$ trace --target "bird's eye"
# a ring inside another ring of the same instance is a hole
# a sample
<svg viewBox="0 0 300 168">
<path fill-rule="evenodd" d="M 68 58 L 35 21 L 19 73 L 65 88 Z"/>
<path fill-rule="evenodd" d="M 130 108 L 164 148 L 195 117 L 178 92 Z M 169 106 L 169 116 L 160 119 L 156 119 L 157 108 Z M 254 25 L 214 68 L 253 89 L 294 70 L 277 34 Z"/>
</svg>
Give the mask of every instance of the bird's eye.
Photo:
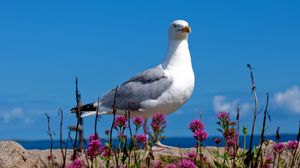
<svg viewBox="0 0 300 168">
<path fill-rule="evenodd" d="M 174 25 L 173 23 L 173 27 L 176 28 L 179 26 L 175 24 Z"/>
</svg>

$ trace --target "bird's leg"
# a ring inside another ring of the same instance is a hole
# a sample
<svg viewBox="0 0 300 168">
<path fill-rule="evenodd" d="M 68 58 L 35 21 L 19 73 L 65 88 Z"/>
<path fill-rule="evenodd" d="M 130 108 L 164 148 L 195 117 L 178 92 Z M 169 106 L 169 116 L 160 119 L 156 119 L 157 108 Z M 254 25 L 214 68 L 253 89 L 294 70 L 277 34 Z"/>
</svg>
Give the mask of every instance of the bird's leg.
<svg viewBox="0 0 300 168">
<path fill-rule="evenodd" d="M 175 148 L 175 147 L 164 145 L 158 140 L 157 141 L 155 144 L 154 150 L 157 151 L 158 151 L 168 148 Z M 147 137 L 147 143 L 145 144 L 148 144 L 148 140 L 149 136 L 148 132 L 147 123 L 148 120 L 146 119 L 144 119 L 143 128 L 144 133 Z"/>
<path fill-rule="evenodd" d="M 143 128 L 144 134 L 147 138 L 146 139 L 146 146 L 145 146 L 147 149 L 149 142 L 148 137 L 149 139 L 149 137 L 147 129 L 147 119 L 144 119 Z"/>
<path fill-rule="evenodd" d="M 154 144 L 158 147 L 165 148 L 173 148 L 170 146 L 168 146 L 161 143 L 160 140 L 156 140 L 158 141 Z"/>
<path fill-rule="evenodd" d="M 145 136 L 146 135 L 148 135 L 147 128 L 147 119 L 144 119 L 143 128 Z"/>
</svg>

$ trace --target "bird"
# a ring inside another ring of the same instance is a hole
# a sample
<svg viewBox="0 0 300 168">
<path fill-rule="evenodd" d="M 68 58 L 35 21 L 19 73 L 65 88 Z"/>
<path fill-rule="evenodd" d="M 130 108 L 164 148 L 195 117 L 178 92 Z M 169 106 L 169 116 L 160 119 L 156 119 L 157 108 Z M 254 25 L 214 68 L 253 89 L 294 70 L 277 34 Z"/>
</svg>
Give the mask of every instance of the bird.
<svg viewBox="0 0 300 168">
<path fill-rule="evenodd" d="M 143 127 L 146 134 L 147 130 L 147 120 L 152 117 L 156 113 L 160 113 L 166 115 L 176 111 L 190 98 L 194 90 L 195 78 L 188 43 L 188 37 L 191 32 L 191 28 L 186 20 L 175 20 L 169 25 L 168 32 L 168 47 L 165 58 L 162 63 L 150 69 L 148 69 L 135 75 L 116 88 L 111 90 L 96 101 L 79 107 L 80 112 L 82 112 L 82 117 L 98 114 L 100 115 L 109 114 L 113 114 L 112 106 L 114 105 L 117 114 L 121 115 L 125 115 L 126 111 L 130 110 L 130 116 L 139 116 L 144 118 L 144 123 Z M 76 107 L 70 110 L 75 113 Z"/>
</svg>

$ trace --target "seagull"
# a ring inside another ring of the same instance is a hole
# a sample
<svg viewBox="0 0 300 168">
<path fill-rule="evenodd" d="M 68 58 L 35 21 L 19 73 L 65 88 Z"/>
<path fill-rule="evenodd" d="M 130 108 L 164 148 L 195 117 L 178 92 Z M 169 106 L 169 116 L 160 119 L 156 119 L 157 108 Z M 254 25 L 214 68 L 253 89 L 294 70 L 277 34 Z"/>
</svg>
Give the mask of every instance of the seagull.
<svg viewBox="0 0 300 168">
<path fill-rule="evenodd" d="M 179 109 L 192 95 L 194 88 L 195 79 L 188 44 L 188 36 L 191 31 L 188 22 L 181 20 L 175 20 L 170 25 L 168 31 L 168 46 L 167 53 L 163 62 L 155 67 L 144 71 L 132 77 L 116 88 L 107 93 L 97 101 L 79 107 L 81 113 L 83 111 L 82 117 L 94 115 L 98 112 L 99 115 L 108 114 L 113 114 L 112 108 L 113 104 L 115 105 L 116 113 L 122 115 L 124 115 L 130 109 L 130 116 L 139 116 L 145 119 L 143 127 L 146 134 L 147 130 L 147 119 L 151 118 L 155 113 L 159 113 L 167 115 Z M 71 109 L 71 111 L 75 112 L 76 108 Z"/>
</svg>

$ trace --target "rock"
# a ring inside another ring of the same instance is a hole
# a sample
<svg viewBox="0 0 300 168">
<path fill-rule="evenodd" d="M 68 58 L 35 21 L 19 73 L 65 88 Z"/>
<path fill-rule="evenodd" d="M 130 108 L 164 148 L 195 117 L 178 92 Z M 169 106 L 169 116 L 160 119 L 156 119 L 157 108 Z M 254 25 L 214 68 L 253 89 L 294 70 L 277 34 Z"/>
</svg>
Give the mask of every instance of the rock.
<svg viewBox="0 0 300 168">
<path fill-rule="evenodd" d="M 39 167 L 34 163 L 37 163 L 39 157 L 34 157 L 30 156 L 26 150 L 19 144 L 13 141 L 1 141 L 0 144 L 0 168 L 19 168 Z"/>
<path fill-rule="evenodd" d="M 24 149 L 21 145 L 13 141 L 0 141 L 0 168 L 28 168 L 53 167 L 61 167 L 63 161 L 62 156 L 60 149 L 56 149 L 52 151 L 53 157 L 53 164 L 49 161 L 50 150 L 28 150 Z M 153 148 L 153 155 L 155 159 L 173 161 L 175 161 L 181 158 L 187 158 L 187 154 L 197 149 L 193 148 L 173 148 L 159 149 L 155 150 Z M 215 157 L 217 153 L 223 153 L 225 148 L 209 147 L 210 146 L 202 148 L 202 153 L 204 157 L 208 167 L 215 167 L 214 159 L 220 159 Z M 269 156 L 273 156 L 273 152 L 272 147 L 275 142 L 270 142 L 263 145 L 262 149 L 263 151 L 264 157 Z M 291 151 L 286 150 L 280 155 L 282 164 L 289 163 L 291 156 Z M 73 152 L 70 148 L 67 152 L 66 166 L 71 163 L 70 159 L 73 153 Z M 138 155 L 143 159 L 146 153 L 142 150 L 137 151 Z M 87 164 L 84 154 L 82 154 L 79 159 Z M 99 165 L 105 165 L 104 160 L 98 161 Z M 239 149 L 239 152 L 246 152 L 242 149 Z M 111 161 L 112 165 L 114 160 Z M 277 161 L 275 165 L 277 165 Z"/>
</svg>

